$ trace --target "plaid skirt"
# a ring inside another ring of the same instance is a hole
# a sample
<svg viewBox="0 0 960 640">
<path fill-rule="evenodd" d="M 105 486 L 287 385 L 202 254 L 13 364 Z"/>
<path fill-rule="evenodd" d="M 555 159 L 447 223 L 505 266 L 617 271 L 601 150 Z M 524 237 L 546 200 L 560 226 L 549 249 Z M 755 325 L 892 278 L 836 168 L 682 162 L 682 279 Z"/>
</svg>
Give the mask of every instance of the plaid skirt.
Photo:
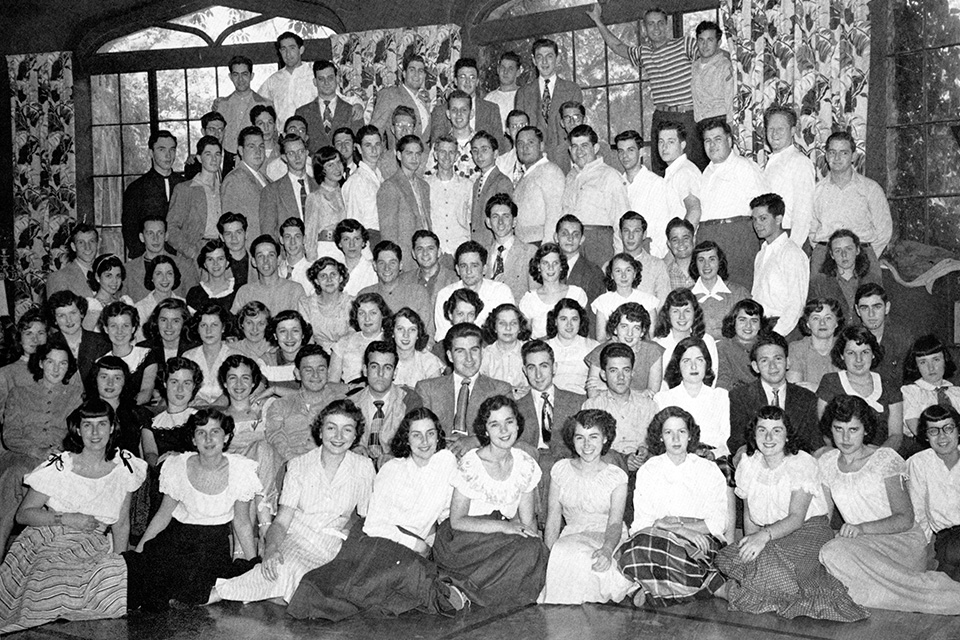
<svg viewBox="0 0 960 640">
<path fill-rule="evenodd" d="M 615 558 L 622 573 L 628 578 L 640 584 L 647 593 L 647 602 L 653 606 L 662 607 L 691 602 L 695 600 L 713 598 L 713 593 L 725 583 L 714 564 L 714 559 L 722 543 L 712 536 L 707 536 L 710 544 L 707 552 L 703 552 L 690 542 L 666 530 L 650 527 L 637 532 L 616 551 Z"/>
<path fill-rule="evenodd" d="M 735 544 L 728 545 L 717 555 L 716 564 L 722 574 L 730 580 L 729 609 L 757 614 L 772 612 L 789 619 L 801 616 L 843 622 L 850 622 L 868 618 L 867 612 L 853 601 L 844 585 L 828 573 L 818 559 L 821 546 L 835 537 L 826 515 L 808 519 L 796 532 L 782 538 L 770 541 L 753 561 L 742 561 L 739 557 L 739 547 Z"/>
</svg>

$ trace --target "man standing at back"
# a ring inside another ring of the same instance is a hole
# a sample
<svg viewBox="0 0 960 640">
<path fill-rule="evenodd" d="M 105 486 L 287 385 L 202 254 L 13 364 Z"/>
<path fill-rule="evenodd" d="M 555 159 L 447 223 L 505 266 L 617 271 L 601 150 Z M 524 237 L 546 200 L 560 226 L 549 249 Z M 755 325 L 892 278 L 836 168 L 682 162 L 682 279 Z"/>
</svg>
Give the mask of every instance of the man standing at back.
<svg viewBox="0 0 960 640">
<path fill-rule="evenodd" d="M 383 181 L 382 173 L 378 166 L 383 149 L 381 131 L 373 125 L 366 125 L 356 133 L 362 159 L 356 171 L 352 173 L 343 186 L 342 191 L 346 212 L 346 218 L 351 218 L 361 223 L 370 235 L 370 243 L 376 245 L 381 239 L 377 206 L 377 194 Z"/>
<path fill-rule="evenodd" d="M 46 287 L 47 298 L 58 291 L 69 290 L 83 297 L 93 297 L 94 293 L 88 284 L 87 273 L 91 270 L 93 261 L 98 256 L 99 240 L 99 233 L 93 226 L 83 223 L 79 223 L 74 226 L 71 232 L 69 247 L 71 259 L 58 270 L 49 274 L 47 278 Z"/>
<path fill-rule="evenodd" d="M 287 31 L 278 36 L 275 46 L 284 66 L 269 77 L 260 88 L 261 94 L 273 103 L 277 116 L 276 121 L 282 123 L 295 114 L 296 110 L 317 97 L 317 88 L 313 81 L 311 66 L 303 62 L 304 42 L 300 35 Z"/>
<path fill-rule="evenodd" d="M 423 144 L 419 137 L 412 135 L 406 135 L 399 140 L 396 154 L 401 168 L 382 183 L 376 197 L 379 228 L 383 237 L 393 239 L 398 243 L 409 243 L 417 230 L 431 230 L 431 213 L 430 186 L 417 173 L 423 153 Z M 409 270 L 416 266 L 413 257 L 410 251 L 402 263 L 402 269 Z"/>
<path fill-rule="evenodd" d="M 456 87 L 470 97 L 472 102 L 472 109 L 469 122 L 471 128 L 474 132 L 485 131 L 497 138 L 498 146 L 503 145 L 504 137 L 502 122 L 498 106 L 482 98 L 477 90 L 479 83 L 479 68 L 475 59 L 471 58 L 461 58 L 454 64 L 454 72 Z M 431 120 L 431 144 L 441 136 L 452 131 L 451 121 L 446 114 L 447 106 L 441 101 L 432 113 Z"/>
<path fill-rule="evenodd" d="M 419 55 L 410 55 L 403 60 L 402 73 L 402 84 L 384 88 L 377 93 L 376 100 L 370 123 L 381 131 L 388 131 L 395 108 L 402 105 L 412 109 L 416 119 L 414 133 L 424 140 L 429 139 L 430 127 L 430 115 L 426 101 L 428 97 L 424 90 L 426 75 L 425 60 Z M 389 145 L 395 148 L 396 140 L 388 140 Z"/>
<path fill-rule="evenodd" d="M 768 193 L 754 198 L 750 203 L 752 221 L 756 234 L 762 242 L 760 251 L 756 254 L 752 292 L 752 298 L 762 305 L 766 316 L 778 319 L 773 330 L 785 337 L 795 329 L 804 309 L 809 283 L 809 262 L 802 250 L 789 240 L 782 227 L 785 210 L 784 202 L 779 195 Z"/>
<path fill-rule="evenodd" d="M 260 235 L 260 222 L 259 209 L 261 192 L 268 182 L 267 178 L 261 171 L 266 156 L 264 138 L 260 129 L 254 126 L 243 127 L 239 134 L 236 147 L 240 161 L 237 165 L 224 179 L 221 186 L 221 199 L 222 211 L 242 214 L 248 222 L 249 238 L 254 238 Z"/>
<path fill-rule="evenodd" d="M 506 51 L 500 55 L 497 68 L 499 84 L 497 89 L 488 93 L 485 98 L 499 107 L 503 129 L 508 129 L 508 115 L 515 109 L 517 93 L 519 89 L 517 81 L 521 72 L 522 65 L 519 55 L 513 51 Z"/>
<path fill-rule="evenodd" d="M 535 243 L 552 241 L 557 222 L 561 216 L 561 204 L 565 182 L 565 177 L 561 168 L 544 156 L 544 135 L 538 127 L 527 126 L 519 130 L 516 136 L 516 150 L 518 158 L 525 168 L 523 176 L 516 185 L 514 197 L 518 207 L 523 213 L 523 219 L 518 222 L 517 235 L 524 242 Z"/>
<path fill-rule="evenodd" d="M 166 219 L 171 195 L 175 186 L 185 179 L 182 175 L 171 170 L 176 159 L 177 139 L 170 131 L 161 129 L 152 133 L 148 141 L 152 164 L 151 169 L 135 180 L 124 190 L 121 222 L 124 244 L 128 260 L 138 257 L 144 253 L 144 244 L 139 238 L 142 220 L 148 217 L 159 216 Z"/>
<path fill-rule="evenodd" d="M 784 199 L 786 210 L 784 221 L 784 228 L 789 230 L 790 238 L 797 246 L 802 248 L 808 239 L 812 222 L 816 170 L 812 161 L 794 145 L 797 116 L 792 109 L 782 106 L 774 106 L 767 109 L 764 114 L 766 135 L 771 151 L 767 158 L 764 174 L 770 191 L 779 195 Z"/>
<path fill-rule="evenodd" d="M 258 104 L 269 105 L 270 101 L 260 94 L 252 90 L 250 85 L 254 74 L 252 60 L 244 56 L 235 56 L 228 62 L 229 78 L 235 88 L 234 92 L 227 96 L 215 99 L 211 107 L 211 111 L 219 113 L 223 116 L 226 122 L 222 140 L 224 152 L 234 155 L 238 154 L 238 137 L 241 130 L 250 124 L 249 115 L 252 108 Z"/>
<path fill-rule="evenodd" d="M 337 96 L 337 70 L 334 64 L 328 60 L 318 60 L 312 64 L 313 76 L 313 83 L 317 91 L 317 98 L 297 108 L 295 113 L 305 119 L 310 136 L 308 149 L 311 155 L 315 154 L 321 147 L 333 145 L 333 133 L 341 127 L 348 127 L 355 131 L 363 125 L 362 118 L 357 117 L 353 106 Z"/>
<path fill-rule="evenodd" d="M 495 136 L 485 131 L 478 131 L 471 141 L 471 154 L 479 173 L 473 188 L 474 195 L 471 211 L 471 239 L 478 242 L 484 243 L 490 239 L 489 231 L 485 223 L 486 204 L 494 195 L 502 193 L 513 196 L 513 182 L 500 171 L 496 164 L 499 145 Z"/>
<path fill-rule="evenodd" d="M 268 184 L 261 192 L 259 210 L 261 232 L 276 238 L 279 234 L 279 226 L 280 222 L 294 216 L 302 221 L 307 195 L 319 188 L 314 179 L 307 175 L 305 170 L 308 154 L 304 142 L 299 136 L 288 134 L 281 139 L 282 157 L 287 166 L 287 174 L 274 182 Z"/>
<path fill-rule="evenodd" d="M 516 107 L 529 115 L 531 123 L 543 132 L 545 152 L 548 158 L 554 163 L 562 166 L 559 156 L 566 134 L 561 125 L 560 106 L 568 101 L 583 103 L 582 89 L 575 83 L 557 76 L 558 46 L 554 40 L 542 38 L 535 41 L 531 50 L 538 77 L 536 82 L 531 82 L 518 89 L 516 96 Z"/>
</svg>

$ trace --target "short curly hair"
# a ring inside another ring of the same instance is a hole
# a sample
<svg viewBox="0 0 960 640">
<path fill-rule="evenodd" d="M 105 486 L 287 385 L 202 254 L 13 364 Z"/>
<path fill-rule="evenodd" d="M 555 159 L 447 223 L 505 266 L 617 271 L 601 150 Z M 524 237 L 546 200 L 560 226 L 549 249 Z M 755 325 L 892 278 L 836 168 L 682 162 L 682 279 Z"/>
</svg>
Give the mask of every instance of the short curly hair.
<svg viewBox="0 0 960 640">
<path fill-rule="evenodd" d="M 689 305 L 694 309 L 694 319 L 690 335 L 697 337 L 703 337 L 705 330 L 705 323 L 702 309 L 695 296 L 689 288 L 678 288 L 670 292 L 658 312 L 654 333 L 654 337 L 667 337 L 671 331 L 670 312 L 672 308 L 677 308 Z"/>
<path fill-rule="evenodd" d="M 569 264 L 565 255 L 558 244 L 553 242 L 548 242 L 542 244 L 530 260 L 528 270 L 532 279 L 539 284 L 543 285 L 543 280 L 540 268 L 540 261 L 547 256 L 554 253 L 559 256 L 560 266 L 560 273 L 559 282 L 565 282 L 569 274 Z"/>
<path fill-rule="evenodd" d="M 199 326 L 202 321 L 203 316 L 212 315 L 217 317 L 221 322 L 223 328 L 222 333 L 222 340 L 233 333 L 233 324 L 234 316 L 222 306 L 216 302 L 210 301 L 201 306 L 196 312 L 191 320 L 190 332 L 193 338 L 200 343 L 199 332 Z"/>
<path fill-rule="evenodd" d="M 322 430 L 325 420 L 332 415 L 341 415 L 346 417 L 354 422 L 356 431 L 354 443 L 351 447 L 356 446 L 361 440 L 364 432 L 365 424 L 364 418 L 362 412 L 352 400 L 346 399 L 337 399 L 328 404 L 313 421 L 310 428 L 311 435 L 317 447 L 322 446 Z"/>
<path fill-rule="evenodd" d="M 837 326 L 834 333 L 834 337 L 841 332 L 846 325 L 846 321 L 843 308 L 840 302 L 832 298 L 819 297 L 810 299 L 806 303 L 798 327 L 802 335 L 806 336 L 810 336 L 811 332 L 808 325 L 809 319 L 812 314 L 827 308 L 834 314 L 837 320 Z"/>
<path fill-rule="evenodd" d="M 677 406 L 668 406 L 658 412 L 652 419 L 647 431 L 645 441 L 648 451 L 652 455 L 663 455 L 666 451 L 666 447 L 663 442 L 662 433 L 664 424 L 671 418 L 678 418 L 684 421 L 688 429 L 689 437 L 687 453 L 695 453 L 700 445 L 700 428 L 693 416 L 685 410 Z"/>
<path fill-rule="evenodd" d="M 506 407 L 511 410 L 516 420 L 518 426 L 517 441 L 522 436 L 524 429 L 524 419 L 513 399 L 504 395 L 496 395 L 488 398 L 480 405 L 478 412 L 473 424 L 473 431 L 481 446 L 485 446 L 490 443 L 490 439 L 487 429 L 487 423 L 490 417 L 493 412 Z"/>
<path fill-rule="evenodd" d="M 865 327 L 861 325 L 852 325 L 842 329 L 831 350 L 831 361 L 836 368 L 845 372 L 846 366 L 843 357 L 848 342 L 853 342 L 858 346 L 866 344 L 870 347 L 872 354 L 871 370 L 876 370 L 884 356 L 884 348 L 879 343 L 874 335 Z"/>
<path fill-rule="evenodd" d="M 329 266 L 334 266 L 337 270 L 341 278 L 339 289 L 342 293 L 349 279 L 349 272 L 344 264 L 329 256 L 323 256 L 314 262 L 307 270 L 307 279 L 313 284 L 316 294 L 320 295 L 321 289 L 317 279 L 321 271 Z"/>
<path fill-rule="evenodd" d="M 74 374 L 78 369 L 77 361 L 63 337 L 55 335 L 48 338 L 47 342 L 38 346 L 33 354 L 30 355 L 27 364 L 28 370 L 32 375 L 34 381 L 40 381 L 43 377 L 42 363 L 49 355 L 51 351 L 57 350 L 66 352 L 68 362 L 67 367 L 62 380 L 62 384 L 67 385 Z"/>
<path fill-rule="evenodd" d="M 511 311 L 517 315 L 519 327 L 518 336 L 518 342 L 524 342 L 529 340 L 532 334 L 532 330 L 529 321 L 516 305 L 512 303 L 503 303 L 494 308 L 490 314 L 486 318 L 482 327 L 485 344 L 492 344 L 497 341 L 497 335 L 496 328 L 499 315 L 504 312 Z"/>
<path fill-rule="evenodd" d="M 168 359 L 159 369 L 158 376 L 158 381 L 165 397 L 166 395 L 168 382 L 171 375 L 181 370 L 186 370 L 191 373 L 194 383 L 194 390 L 191 398 L 191 402 L 195 399 L 204 382 L 204 375 L 198 363 L 181 356 L 176 356 Z"/>
<path fill-rule="evenodd" d="M 133 306 L 122 301 L 118 300 L 110 303 L 104 307 L 98 319 L 97 323 L 103 333 L 107 334 L 108 323 L 110 319 L 121 316 L 126 315 L 130 318 L 134 334 L 140 326 L 140 319 L 138 310 Z"/>
<path fill-rule="evenodd" d="M 292 320 L 297 320 L 299 322 L 303 336 L 301 346 L 310 342 L 313 336 L 313 326 L 296 310 L 287 309 L 280 312 L 270 318 L 265 331 L 265 335 L 269 343 L 275 347 L 279 347 L 279 341 L 276 332 L 281 322 Z"/>
<path fill-rule="evenodd" d="M 360 329 L 358 318 L 358 312 L 361 305 L 365 303 L 373 303 L 379 308 L 382 318 L 382 324 L 392 315 L 391 310 L 380 294 L 369 292 L 360 294 L 352 301 L 349 316 L 349 326 L 359 333 Z"/>
<path fill-rule="evenodd" d="M 799 432 L 792 422 L 784 409 L 776 406 L 767 405 L 760 408 L 747 427 L 746 432 L 746 454 L 750 455 L 759 450 L 756 440 L 756 430 L 761 420 L 774 420 L 782 422 L 786 430 L 786 440 L 783 451 L 787 455 L 794 455 L 803 448 Z"/>
<path fill-rule="evenodd" d="M 57 326 L 56 321 L 56 313 L 57 309 L 70 306 L 74 304 L 82 317 L 86 315 L 88 308 L 88 301 L 83 297 L 70 290 L 63 290 L 54 293 L 49 297 L 46 307 L 49 312 L 49 318 L 47 322 L 49 327 Z M 31 310 L 28 310 L 20 319 L 22 320 L 27 317 Z"/>
<path fill-rule="evenodd" d="M 347 218 L 337 223 L 333 233 L 333 240 L 335 245 L 339 248 L 342 237 L 345 233 L 360 231 L 364 248 L 369 242 L 370 237 L 369 232 L 360 222 L 352 218 Z"/>
<path fill-rule="evenodd" d="M 626 320 L 640 323 L 642 328 L 642 334 L 641 339 L 645 340 L 648 338 L 651 321 L 649 313 L 641 304 L 634 302 L 628 302 L 617 307 L 607 320 L 606 329 L 607 336 L 612 336 L 616 335 L 616 330 L 621 321 Z"/>
<path fill-rule="evenodd" d="M 835 240 L 844 238 L 848 238 L 852 240 L 858 252 L 855 261 L 854 270 L 854 274 L 857 278 L 862 279 L 869 273 L 871 267 L 869 254 L 862 250 L 862 243 L 859 237 L 852 231 L 848 229 L 839 229 L 832 233 L 827 242 L 827 251 L 823 262 L 820 269 L 820 273 L 833 277 L 838 277 L 838 266 L 832 255 L 832 245 Z"/>
<path fill-rule="evenodd" d="M 863 399 L 857 396 L 839 395 L 829 401 L 820 420 L 819 425 L 821 433 L 824 437 L 829 438 L 835 448 L 836 444 L 833 439 L 833 426 L 835 422 L 847 423 L 856 418 L 862 425 L 864 429 L 864 439 L 863 444 L 872 444 L 879 430 L 879 422 L 877 414 Z"/>
<path fill-rule="evenodd" d="M 186 302 L 178 298 L 170 297 L 161 301 L 154 309 L 150 316 L 143 325 L 144 334 L 148 342 L 153 343 L 160 341 L 158 325 L 161 312 L 169 310 L 175 310 L 181 312 L 182 323 L 180 339 L 185 339 L 191 323 L 192 317 Z"/>
<path fill-rule="evenodd" d="M 47 315 L 42 308 L 38 306 L 34 306 L 27 310 L 16 323 L 15 332 L 16 338 L 14 348 L 16 355 L 20 356 L 24 354 L 23 347 L 23 335 L 31 325 L 37 323 L 43 325 L 46 332 L 52 327 L 57 325 L 48 321 Z M 83 298 L 79 298 L 83 301 L 84 308 L 81 312 L 81 319 L 86 313 L 87 300 Z M 60 293 L 73 293 L 71 292 L 57 292 L 54 296 Z"/>
<path fill-rule="evenodd" d="M 563 298 L 557 302 L 555 306 L 547 312 L 546 326 L 547 330 L 546 337 L 550 339 L 557 337 L 558 333 L 557 319 L 560 313 L 565 310 L 573 310 L 578 314 L 580 323 L 578 331 L 578 335 L 582 337 L 590 337 L 590 321 L 585 309 L 581 306 L 579 302 L 570 298 Z"/>
<path fill-rule="evenodd" d="M 601 455 L 607 454 L 616 438 L 617 426 L 616 420 L 610 413 L 599 409 L 584 409 L 567 419 L 562 427 L 561 435 L 564 443 L 573 454 L 577 456 L 574 444 L 575 430 L 578 425 L 586 430 L 595 429 L 600 431 L 604 439 L 601 451 Z"/>
<path fill-rule="evenodd" d="M 120 272 L 121 281 L 124 281 L 126 277 L 126 270 L 124 265 L 120 258 L 113 254 L 101 254 L 94 259 L 90 271 L 87 272 L 87 283 L 92 291 L 96 293 L 100 290 L 100 284 L 98 278 L 103 274 L 113 268 L 119 268 Z"/>
<path fill-rule="evenodd" d="M 430 337 L 427 332 L 425 324 L 417 312 L 408 307 L 403 307 L 398 311 L 384 321 L 383 330 L 384 337 L 395 344 L 394 333 L 397 319 L 402 318 L 413 324 L 417 331 L 417 338 L 414 345 L 415 351 L 423 351 L 426 347 L 429 341 Z"/>
<path fill-rule="evenodd" d="M 462 302 L 474 307 L 476 315 L 478 317 L 484 307 L 484 303 L 477 293 L 470 289 L 464 288 L 454 290 L 448 299 L 442 303 L 442 309 L 444 318 L 453 323 L 453 313 L 458 303 Z"/>
<path fill-rule="evenodd" d="M 218 383 L 226 396 L 230 397 L 226 387 L 229 371 L 244 365 L 250 369 L 252 381 L 252 390 L 254 390 L 263 382 L 264 378 L 263 374 L 257 362 L 247 356 L 235 353 L 227 357 L 218 369 L 217 374 Z"/>
<path fill-rule="evenodd" d="M 222 450 L 227 452 L 233 439 L 235 431 L 235 421 L 233 417 L 216 408 L 210 407 L 206 407 L 198 410 L 189 417 L 184 425 L 183 430 L 185 438 L 190 444 L 191 451 L 196 449 L 192 442 L 198 427 L 204 426 L 215 420 L 219 423 L 226 436 Z"/>
<path fill-rule="evenodd" d="M 629 253 L 622 252 L 613 256 L 607 264 L 604 270 L 604 284 L 608 292 L 616 291 L 617 286 L 612 276 L 615 261 L 625 262 L 635 269 L 635 275 L 632 284 L 632 288 L 635 289 L 642 283 L 642 274 L 643 268 L 641 263 Z"/>
<path fill-rule="evenodd" d="M 446 441 L 440 420 L 432 410 L 426 407 L 419 407 L 408 412 L 402 420 L 390 443 L 390 451 L 394 458 L 408 458 L 411 454 L 411 449 L 409 441 L 410 428 L 414 422 L 421 420 L 430 420 L 434 425 L 437 431 L 437 443 L 436 452 L 446 448 Z"/>
</svg>

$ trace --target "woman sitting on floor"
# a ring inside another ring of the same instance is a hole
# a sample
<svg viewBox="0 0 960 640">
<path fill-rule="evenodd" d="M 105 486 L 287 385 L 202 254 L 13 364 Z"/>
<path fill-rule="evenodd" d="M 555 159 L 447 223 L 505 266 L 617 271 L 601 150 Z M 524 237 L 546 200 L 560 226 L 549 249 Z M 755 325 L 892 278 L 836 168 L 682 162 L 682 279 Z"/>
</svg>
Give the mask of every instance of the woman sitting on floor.
<svg viewBox="0 0 960 640">
<path fill-rule="evenodd" d="M 725 582 L 714 564 L 714 558 L 724 543 L 729 509 L 725 477 L 717 465 L 696 455 L 701 430 L 691 414 L 679 407 L 671 406 L 660 411 L 651 422 L 647 435 L 647 447 L 653 457 L 638 469 L 634 497 L 634 517 L 630 538 L 616 552 L 617 563 L 622 573 L 642 587 L 634 597 L 634 604 L 641 606 L 644 601 L 655 606 L 667 606 L 710 597 Z"/>
<path fill-rule="evenodd" d="M 819 477 L 829 504 L 835 504 L 844 520 L 838 536 L 824 545 L 819 558 L 827 570 L 844 584 L 855 602 L 863 607 L 933 614 L 960 615 L 960 585 L 943 573 L 927 571 L 927 541 L 920 524 L 915 522 L 913 507 L 905 485 L 907 469 L 902 458 L 893 449 L 872 445 L 879 429 L 876 414 L 861 397 L 841 395 L 833 399 L 827 406 L 821 421 L 821 430 L 832 437 L 835 448 L 824 453 L 818 461 Z"/>
<path fill-rule="evenodd" d="M 439 579 L 436 566 L 429 558 L 437 524 L 448 517 L 453 488 L 451 484 L 457 472 L 457 458 L 446 449 L 443 432 L 436 416 L 429 408 L 417 408 L 406 414 L 391 442 L 392 459 L 385 463 L 376 477 L 366 520 L 355 524 L 335 560 L 305 575 L 287 610 L 295 618 L 319 618 L 338 621 L 361 612 L 393 617 L 414 609 L 434 614 L 462 609 L 467 599 L 458 589 Z"/>
<path fill-rule="evenodd" d="M 184 428 L 191 434 L 195 451 L 172 456 L 165 461 L 160 471 L 160 490 L 164 496 L 159 511 L 152 519 L 135 551 L 124 554 L 129 573 L 128 608 L 161 611 L 172 605 L 200 605 L 208 602 L 211 589 L 218 578 L 235 576 L 247 570 L 256 554 L 256 543 L 250 515 L 250 503 L 262 487 L 256 473 L 256 462 L 242 456 L 225 452 L 231 443 L 234 429 L 234 419 L 213 408 L 204 408 L 191 415 Z M 233 561 L 230 543 L 230 530 L 243 551 L 244 560 Z"/>
<path fill-rule="evenodd" d="M 820 563 L 818 555 L 822 546 L 835 537 L 827 516 L 827 505 L 817 478 L 817 462 L 811 455 L 799 449 L 801 442 L 784 410 L 773 405 L 760 408 L 747 433 L 747 454 L 736 469 L 736 494 L 744 500 L 744 536 L 738 543 L 728 545 L 717 555 L 716 564 L 728 582 L 715 594 L 728 600 L 730 610 L 757 614 L 772 612 L 790 619 L 800 616 L 839 621 L 856 621 L 867 617 L 867 613 L 852 601 L 844 586 L 826 571 Z"/>
<path fill-rule="evenodd" d="M 960 485 L 958 481 L 960 454 L 958 447 L 958 428 L 960 416 L 955 408 L 932 404 L 921 413 L 917 430 L 917 438 L 921 443 L 928 444 L 929 448 L 914 455 L 907 462 L 909 478 L 909 491 L 914 508 L 916 518 L 928 540 L 934 539 L 934 549 L 939 571 L 944 572 L 954 580 L 960 582 Z"/>
<path fill-rule="evenodd" d="M 17 520 L 27 527 L 14 542 L 0 570 L 0 632 L 5 634 L 51 622 L 57 619 L 84 620 L 122 617 L 126 612 L 127 571 L 119 552 L 126 549 L 128 543 L 130 496 L 142 483 L 146 474 L 146 463 L 117 448 L 119 426 L 112 408 L 99 398 L 85 402 L 67 418 L 67 435 L 63 443 L 64 453 L 56 454 L 23 478 L 29 490 L 17 513 Z M 105 534 L 109 526 L 113 544 Z"/>
<path fill-rule="evenodd" d="M 288 604 L 306 573 L 331 561 L 338 553 L 356 513 L 366 515 L 375 474 L 372 460 L 349 451 L 361 438 L 364 428 L 363 414 L 351 400 L 335 400 L 322 410 L 311 426 L 312 437 L 319 447 L 288 462 L 281 492 L 278 512 L 266 534 L 263 562 L 246 573 L 231 580 L 219 580 L 211 598 L 248 602 L 277 598 Z"/>
<path fill-rule="evenodd" d="M 548 552 L 538 535 L 534 510 L 534 490 L 539 482 L 541 471 L 536 461 L 514 445 L 524 429 L 523 419 L 512 399 L 500 395 L 487 398 L 481 405 L 472 428 L 481 445 L 479 449 L 470 450 L 461 458 L 450 509 L 450 518 L 439 526 L 434 547 L 434 558 L 442 575 L 446 576 L 477 605 L 486 606 L 509 603 L 518 606 L 535 602 L 544 584 Z"/>
<path fill-rule="evenodd" d="M 616 437 L 616 420 L 607 412 L 596 409 L 586 409 L 568 419 L 561 430 L 564 442 L 578 457 L 557 461 L 551 469 L 548 512 L 544 534 L 545 542 L 550 551 L 545 585 L 538 602 L 550 604 L 582 604 L 586 602 L 620 602 L 633 586 L 620 572 L 613 558 L 614 551 L 628 535 L 623 520 L 627 491 L 628 476 L 622 469 L 601 459 L 609 450 Z"/>
</svg>

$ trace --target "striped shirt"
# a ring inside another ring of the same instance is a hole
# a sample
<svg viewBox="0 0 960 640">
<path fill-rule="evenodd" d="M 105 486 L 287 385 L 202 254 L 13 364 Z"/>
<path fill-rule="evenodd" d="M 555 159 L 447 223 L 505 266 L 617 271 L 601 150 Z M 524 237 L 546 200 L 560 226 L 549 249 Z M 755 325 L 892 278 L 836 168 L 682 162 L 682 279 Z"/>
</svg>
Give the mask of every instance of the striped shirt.
<svg viewBox="0 0 960 640">
<path fill-rule="evenodd" d="M 694 55 L 694 40 L 687 38 L 670 40 L 658 49 L 654 49 L 648 44 L 630 47 L 629 58 L 649 79 L 654 103 L 657 108 L 666 107 L 689 107 L 693 104 L 691 63 Z"/>
</svg>

